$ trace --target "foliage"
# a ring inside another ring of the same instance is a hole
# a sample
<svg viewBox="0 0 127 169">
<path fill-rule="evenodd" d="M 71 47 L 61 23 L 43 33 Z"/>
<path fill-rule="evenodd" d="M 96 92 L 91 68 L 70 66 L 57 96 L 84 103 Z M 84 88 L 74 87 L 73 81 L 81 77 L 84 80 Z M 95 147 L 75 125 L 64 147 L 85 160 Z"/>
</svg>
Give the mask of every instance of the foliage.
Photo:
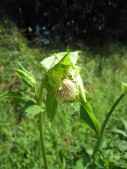
<svg viewBox="0 0 127 169">
<path fill-rule="evenodd" d="M 95 143 L 96 139 L 95 135 L 92 130 L 87 127 L 79 118 L 79 105 L 76 103 L 71 103 L 71 107 L 68 104 L 60 105 L 52 126 L 50 124 L 46 117 L 44 120 L 47 125 L 45 127 L 46 136 L 45 140 L 48 157 L 48 161 L 51 169 L 55 166 L 55 168 L 60 168 L 66 163 L 66 169 L 78 168 L 76 169 L 82 168 L 82 163 L 85 159 L 89 160 L 89 157 L 92 153 L 92 149 Z M 91 101 L 95 115 L 100 122 L 103 121 L 107 111 L 107 105 L 109 110 L 121 90 L 120 85 L 121 81 L 127 82 L 127 78 L 126 74 L 127 70 L 127 65 L 126 61 L 127 57 L 127 51 L 126 47 L 116 44 L 108 44 L 103 49 L 96 48 L 96 51 L 86 51 L 81 58 L 82 76 L 83 76 L 85 88 L 88 90 L 92 97 Z M 0 126 L 1 130 L 0 135 L 0 168 L 7 169 L 19 169 L 26 168 L 39 169 L 43 166 L 40 149 L 39 138 L 39 133 L 37 130 L 38 125 L 36 120 L 31 116 L 27 117 L 25 111 L 18 108 L 17 103 L 13 108 L 11 105 L 12 100 L 8 100 L 5 107 L 5 102 L 0 103 Z M 127 118 L 126 111 L 126 100 L 124 100 L 121 105 L 118 106 L 107 127 L 104 136 L 104 141 L 99 152 L 99 156 L 91 167 L 101 169 L 105 168 L 110 169 L 126 169 L 127 152 L 126 145 L 127 126 L 126 125 Z M 12 70 L 19 60 L 25 67 L 25 68 L 35 75 L 37 79 L 41 79 L 40 69 L 35 70 L 36 65 L 46 56 L 55 52 L 50 49 L 32 49 L 27 46 L 27 42 L 22 39 L 20 34 L 17 42 L 13 44 L 15 48 L 9 47 L 10 43 L 7 39 L 6 44 L 7 45 L 0 48 L 0 70 L 1 74 L 0 77 L 1 85 L 0 92 L 3 92 L 7 90 L 14 90 L 21 87 L 20 83 L 18 82 L 17 78 L 14 78 L 14 73 Z M 24 88 L 25 92 L 32 95 L 31 89 Z M 13 34 L 9 37 L 13 39 L 15 35 Z M 17 47 L 18 43 L 21 48 Z M 35 113 L 37 109 L 34 107 Z M 28 113 L 29 109 L 27 109 Z"/>
</svg>

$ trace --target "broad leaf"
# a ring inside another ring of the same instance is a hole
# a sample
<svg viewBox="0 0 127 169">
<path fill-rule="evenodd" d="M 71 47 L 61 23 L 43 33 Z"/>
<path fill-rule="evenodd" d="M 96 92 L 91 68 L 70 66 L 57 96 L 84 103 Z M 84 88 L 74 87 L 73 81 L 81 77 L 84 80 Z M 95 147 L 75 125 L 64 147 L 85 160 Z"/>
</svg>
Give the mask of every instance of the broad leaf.
<svg viewBox="0 0 127 169">
<path fill-rule="evenodd" d="M 81 100 L 80 113 L 80 117 L 94 130 L 99 136 L 100 132 L 100 128 L 98 120 L 96 119 L 93 113 L 91 105 L 89 101 L 90 100 L 85 101 Z"/>
<path fill-rule="evenodd" d="M 47 92 L 46 103 L 46 107 L 47 115 L 50 121 L 53 121 L 54 120 L 58 105 L 58 101 L 52 90 L 49 88 L 47 88 Z"/>
<path fill-rule="evenodd" d="M 40 113 L 41 113 L 42 109 L 42 108 L 37 105 L 31 105 L 33 106 L 29 106 L 25 111 L 27 116 L 29 117 L 33 117 Z"/>
</svg>

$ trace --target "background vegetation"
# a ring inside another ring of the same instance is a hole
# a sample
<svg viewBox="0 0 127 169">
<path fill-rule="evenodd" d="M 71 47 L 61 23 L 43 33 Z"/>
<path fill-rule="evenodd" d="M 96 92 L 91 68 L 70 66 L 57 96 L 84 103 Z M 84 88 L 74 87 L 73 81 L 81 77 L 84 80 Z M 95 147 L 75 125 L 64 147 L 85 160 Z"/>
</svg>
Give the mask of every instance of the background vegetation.
<svg viewBox="0 0 127 169">
<path fill-rule="evenodd" d="M 79 0 L 59 1 L 24 0 L 6 0 L 0 2 L 1 11 L 0 12 L 0 69 L 0 93 L 12 90 L 16 91 L 20 88 L 31 94 L 31 91 L 23 87 L 15 75 L 14 69 L 17 65 L 17 61 L 20 61 L 23 66 L 28 70 L 33 73 L 38 80 L 41 78 L 40 67 L 40 62 L 46 57 L 56 52 L 65 51 L 68 44 L 71 51 L 78 50 L 83 51 L 79 64 L 82 68 L 82 75 L 85 87 L 89 92 L 92 98 L 91 102 L 96 118 L 102 123 L 108 111 L 121 92 L 121 81 L 127 82 L 127 49 L 126 45 L 127 33 L 126 11 L 127 3 L 121 0 L 99 1 L 83 1 Z M 11 98 L 0 102 L 0 169 L 39 169 L 43 168 L 43 162 L 40 147 L 37 118 L 28 118 L 24 112 L 18 107 L 17 103 L 13 103 Z M 46 124 L 45 129 L 45 139 L 50 169 L 59 169 L 66 162 L 66 169 L 83 169 L 83 157 L 86 157 L 84 149 L 91 155 L 96 139 L 95 134 L 87 125 L 83 123 L 79 117 L 79 106 L 75 103 L 70 105 L 66 104 L 60 105 L 55 120 L 51 126 L 47 118 L 44 119 Z M 127 101 L 125 97 L 122 103 L 118 106 L 109 122 L 104 135 L 104 141 L 99 152 L 98 158 L 95 161 L 93 169 L 127 169 Z"/>
<path fill-rule="evenodd" d="M 121 92 L 121 81 L 127 81 L 126 71 L 127 73 L 127 48 L 117 43 L 111 43 L 91 50 L 87 49 L 81 57 L 81 62 L 79 63 L 82 68 L 82 74 L 85 87 L 90 93 L 92 97 L 92 105 L 96 116 L 101 123 L 103 121 L 106 113 L 110 108 L 110 107 Z M 39 134 L 37 129 L 38 125 L 36 119 L 29 119 L 21 109 L 14 103 L 12 105 L 12 100 L 6 100 L 0 103 L 0 168 L 5 169 L 39 169 L 43 166 L 39 141 Z M 51 128 L 46 117 L 45 120 L 47 124 L 45 127 L 46 137 L 46 145 L 48 156 L 48 161 L 52 168 L 59 168 L 63 161 L 66 161 L 67 169 L 82 169 L 82 159 L 84 147 L 90 155 L 96 139 L 96 138 L 92 130 L 79 119 L 79 108 L 77 104 L 72 104 L 71 106 L 67 105 L 61 105 L 57 114 L 57 116 Z M 0 23 L 0 47 L 0 80 L 1 82 L 0 93 L 9 90 L 18 90 L 21 86 L 13 70 L 16 66 L 18 60 L 39 79 L 41 78 L 40 69 L 40 61 L 45 57 L 49 56 L 55 52 L 65 50 L 64 46 L 60 45 L 60 49 L 56 48 L 53 49 L 44 47 L 40 48 L 29 47 L 29 43 L 21 34 L 13 22 L 8 21 Z M 105 133 L 104 141 L 99 154 L 98 158 L 95 163 L 95 168 L 120 169 L 126 168 L 127 152 L 127 148 L 126 144 L 127 138 L 127 126 L 126 122 L 127 118 L 127 107 L 126 109 L 127 100 L 124 99 L 123 103 L 119 105 L 109 123 Z M 73 51 L 76 48 L 71 47 Z M 30 92 L 29 90 L 25 92 Z"/>
</svg>

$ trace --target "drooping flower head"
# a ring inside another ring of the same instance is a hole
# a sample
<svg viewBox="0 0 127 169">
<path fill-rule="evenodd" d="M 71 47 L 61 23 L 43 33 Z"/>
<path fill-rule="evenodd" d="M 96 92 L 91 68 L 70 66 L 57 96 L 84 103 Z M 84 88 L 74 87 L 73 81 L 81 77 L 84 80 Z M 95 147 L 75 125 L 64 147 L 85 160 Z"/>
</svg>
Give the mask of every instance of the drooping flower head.
<svg viewBox="0 0 127 169">
<path fill-rule="evenodd" d="M 78 65 L 77 67 L 77 62 L 79 58 L 79 55 L 77 51 L 73 52 L 63 52 L 55 54 L 49 57 L 44 59 L 41 63 L 42 68 L 44 69 L 47 77 L 47 84 L 55 93 L 58 98 L 59 99 L 65 101 L 72 101 L 79 97 L 80 96 L 84 98 L 84 100 L 86 99 L 83 85 L 82 80 L 80 74 L 80 69 L 81 69 Z"/>
<path fill-rule="evenodd" d="M 92 128 L 93 128 L 98 135 L 100 131 L 99 126 L 98 120 L 95 118 L 89 101 L 90 99 L 89 93 L 84 89 L 83 83 L 80 74 L 81 67 L 77 66 L 77 62 L 79 58 L 79 52 L 75 51 L 76 52 L 63 52 L 55 54 L 49 57 L 44 59 L 41 63 L 41 65 L 45 72 L 45 76 L 44 76 L 46 80 L 44 80 L 46 84 L 45 85 L 46 90 L 47 88 L 46 102 L 45 100 L 46 105 L 47 115 L 51 122 L 55 117 L 55 116 L 58 105 L 59 100 L 66 102 L 78 101 L 80 104 L 80 117 Z"/>
</svg>

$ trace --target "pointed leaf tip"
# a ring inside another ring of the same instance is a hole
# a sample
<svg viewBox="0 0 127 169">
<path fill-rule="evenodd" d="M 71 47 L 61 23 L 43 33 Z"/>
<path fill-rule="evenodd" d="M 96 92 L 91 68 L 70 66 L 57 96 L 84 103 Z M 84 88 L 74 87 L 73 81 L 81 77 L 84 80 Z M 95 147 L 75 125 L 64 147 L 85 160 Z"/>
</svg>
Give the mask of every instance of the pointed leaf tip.
<svg viewBox="0 0 127 169">
<path fill-rule="evenodd" d="M 100 126 L 98 121 L 95 117 L 93 113 L 92 108 L 90 104 L 89 100 L 87 101 L 81 101 L 80 112 L 80 116 L 94 131 L 98 134 L 96 135 L 100 135 Z"/>
<path fill-rule="evenodd" d="M 32 88 L 36 88 L 36 82 L 35 78 L 32 73 L 31 73 L 24 68 L 23 67 L 18 61 L 19 68 L 17 69 L 15 69 L 15 71 L 19 77 L 21 79 L 22 79 L 23 82 L 28 86 Z"/>
</svg>

